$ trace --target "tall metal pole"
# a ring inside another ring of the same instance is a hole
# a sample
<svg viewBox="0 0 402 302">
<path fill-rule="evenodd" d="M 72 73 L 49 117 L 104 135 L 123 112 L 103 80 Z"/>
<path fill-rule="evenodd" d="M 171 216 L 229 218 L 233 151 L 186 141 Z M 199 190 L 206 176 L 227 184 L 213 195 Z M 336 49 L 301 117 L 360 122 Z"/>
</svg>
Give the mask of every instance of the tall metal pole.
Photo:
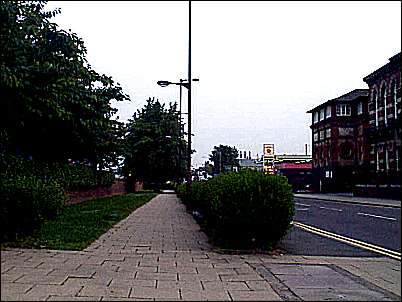
<svg viewBox="0 0 402 302">
<path fill-rule="evenodd" d="M 191 119 L 191 85 L 192 81 L 191 74 L 191 0 L 189 0 L 189 35 L 188 56 L 188 151 L 187 172 L 187 191 L 190 192 L 191 190 L 192 175 L 191 174 Z"/>
</svg>

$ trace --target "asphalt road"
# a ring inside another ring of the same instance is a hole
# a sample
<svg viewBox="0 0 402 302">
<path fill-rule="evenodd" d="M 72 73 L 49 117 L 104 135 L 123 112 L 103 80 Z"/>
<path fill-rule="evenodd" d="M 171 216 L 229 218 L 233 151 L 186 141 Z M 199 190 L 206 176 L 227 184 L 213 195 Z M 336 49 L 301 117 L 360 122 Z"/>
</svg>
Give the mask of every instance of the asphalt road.
<svg viewBox="0 0 402 302">
<path fill-rule="evenodd" d="M 301 199 L 295 198 L 296 212 L 294 219 L 295 221 L 321 229 L 326 231 L 396 251 L 401 251 L 401 225 L 400 208 L 390 208 L 352 204 L 309 199 Z M 327 238 L 293 227 L 292 231 L 280 242 L 279 247 L 292 254 L 339 256 L 355 256 L 359 257 L 372 256 L 382 256 L 378 254 L 331 239 Z"/>
</svg>

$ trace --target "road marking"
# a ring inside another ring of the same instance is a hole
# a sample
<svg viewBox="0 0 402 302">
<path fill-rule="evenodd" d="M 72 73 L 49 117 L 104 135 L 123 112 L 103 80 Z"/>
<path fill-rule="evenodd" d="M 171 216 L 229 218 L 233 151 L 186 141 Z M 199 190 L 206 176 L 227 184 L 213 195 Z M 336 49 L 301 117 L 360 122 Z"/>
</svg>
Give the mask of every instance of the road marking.
<svg viewBox="0 0 402 302">
<path fill-rule="evenodd" d="M 324 209 L 336 211 L 341 212 L 344 210 L 340 209 L 332 208 L 324 207 L 319 207 L 320 209 Z"/>
<path fill-rule="evenodd" d="M 310 208 L 296 208 L 297 211 L 306 211 L 310 210 Z"/>
<path fill-rule="evenodd" d="M 305 204 L 301 203 L 297 203 L 297 202 L 294 204 L 298 205 L 310 207 L 310 205 Z"/>
<path fill-rule="evenodd" d="M 388 217 L 376 215 L 364 213 L 359 213 L 361 212 L 357 213 L 357 215 L 368 216 L 378 218 L 390 220 L 396 221 L 397 219 L 392 217 Z"/>
<path fill-rule="evenodd" d="M 292 222 L 293 225 L 309 232 L 320 235 L 325 237 L 343 242 L 348 244 L 354 246 L 384 255 L 388 256 L 394 259 L 401 261 L 401 253 L 396 251 L 391 250 L 378 246 L 361 241 L 350 238 L 333 233 L 313 227 L 309 225 L 304 224 L 297 222 Z"/>
</svg>

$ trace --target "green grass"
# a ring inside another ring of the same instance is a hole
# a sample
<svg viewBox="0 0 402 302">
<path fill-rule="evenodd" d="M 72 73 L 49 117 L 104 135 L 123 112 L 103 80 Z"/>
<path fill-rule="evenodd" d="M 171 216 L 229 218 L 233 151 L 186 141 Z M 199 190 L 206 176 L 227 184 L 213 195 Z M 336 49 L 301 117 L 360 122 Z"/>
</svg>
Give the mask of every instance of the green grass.
<svg viewBox="0 0 402 302">
<path fill-rule="evenodd" d="M 62 214 L 55 219 L 50 221 L 46 221 L 39 229 L 34 231 L 32 235 L 24 237 L 12 242 L 3 243 L 1 247 L 43 248 L 48 249 L 71 250 L 83 250 L 115 224 L 125 218 L 136 209 L 152 199 L 157 193 L 137 193 L 135 194 L 130 194 L 94 199 L 78 204 L 66 206 Z"/>
</svg>

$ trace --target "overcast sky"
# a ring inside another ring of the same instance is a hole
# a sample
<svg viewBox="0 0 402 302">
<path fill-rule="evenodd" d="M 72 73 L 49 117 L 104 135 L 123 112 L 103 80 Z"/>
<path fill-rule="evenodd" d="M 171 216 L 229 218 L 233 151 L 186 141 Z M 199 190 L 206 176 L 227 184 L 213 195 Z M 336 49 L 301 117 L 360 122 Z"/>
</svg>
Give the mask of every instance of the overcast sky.
<svg viewBox="0 0 402 302">
<path fill-rule="evenodd" d="M 205 161 L 215 145 L 221 144 L 234 146 L 239 150 L 250 150 L 253 157 L 262 154 L 264 143 L 275 143 L 275 153 L 304 154 L 304 143 L 311 145 L 310 116 L 306 111 L 326 101 L 358 88 L 368 88 L 362 78 L 387 63 L 389 58 L 401 51 L 401 2 L 286 2 L 192 1 L 191 27 L 192 55 L 192 77 L 201 80 L 192 84 L 192 126 L 194 135 L 192 147 L 197 151 L 193 156 L 193 166 L 197 167 Z M 131 98 L 132 102 L 114 103 L 121 121 L 125 121 L 144 105 L 148 97 L 154 97 L 165 103 L 178 101 L 179 87 L 173 85 L 163 88 L 155 84 L 159 80 L 177 81 L 181 78 L 187 78 L 188 54 L 188 1 L 80 2 L 50 1 L 46 9 L 61 7 L 61 14 L 52 20 L 65 30 L 70 29 L 83 39 L 88 51 L 87 59 L 96 71 L 111 76 Z M 187 93 L 183 93 L 183 111 L 187 113 Z"/>
</svg>

